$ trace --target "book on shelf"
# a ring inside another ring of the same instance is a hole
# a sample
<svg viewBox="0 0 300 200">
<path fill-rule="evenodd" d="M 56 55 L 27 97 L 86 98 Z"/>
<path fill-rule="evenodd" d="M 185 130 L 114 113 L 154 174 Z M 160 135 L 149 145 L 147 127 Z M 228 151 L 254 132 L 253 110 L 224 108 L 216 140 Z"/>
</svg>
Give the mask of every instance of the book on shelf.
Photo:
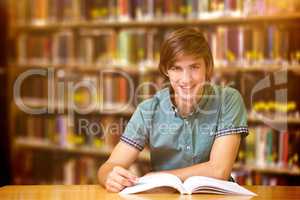
<svg viewBox="0 0 300 200">
<path fill-rule="evenodd" d="M 147 49 L 147 32 L 143 29 L 130 29 L 126 30 L 124 29 L 119 33 L 117 43 L 117 47 L 118 51 L 117 53 L 118 57 L 117 59 L 119 63 L 121 66 L 125 66 L 130 64 L 139 63 L 146 60 L 147 52 L 145 51 L 152 49 Z"/>
<path fill-rule="evenodd" d="M 282 131 L 277 131 L 266 126 L 261 125 L 261 126 L 250 127 L 249 129 L 250 135 L 242 142 L 241 147 L 239 154 L 239 161 L 247 165 L 261 167 L 259 168 L 270 167 L 276 169 L 299 169 L 300 165 L 299 159 L 300 153 L 298 149 L 299 143 L 299 131 L 288 130 Z"/>
<path fill-rule="evenodd" d="M 264 172 L 256 171 L 256 172 L 245 170 L 239 170 L 231 173 L 234 178 L 236 182 L 242 185 L 261 185 L 274 186 L 279 185 L 283 186 L 290 185 L 297 185 L 297 183 L 298 175 L 293 176 L 293 175 L 287 177 L 282 174 L 278 174 L 270 172 Z"/>
<path fill-rule="evenodd" d="M 123 66 L 134 65 L 138 67 L 152 67 L 157 61 L 159 57 L 158 56 L 160 47 L 163 37 L 163 33 L 160 32 L 154 29 L 147 30 L 143 28 L 136 28 L 128 29 L 124 28 L 119 33 L 114 35 L 114 41 L 116 41 L 116 45 L 115 48 L 112 48 L 114 52 L 112 53 L 115 59 L 114 64 L 119 66 Z"/>
<path fill-rule="evenodd" d="M 267 88 L 267 86 L 255 91 L 252 89 L 256 86 L 260 84 L 264 84 L 265 86 L 264 82 L 269 82 L 274 76 L 278 75 L 281 77 L 285 76 L 284 71 L 280 72 L 282 74 L 268 73 L 267 75 L 258 70 L 254 70 L 256 71 L 250 71 L 246 73 L 243 73 L 240 77 L 237 85 L 239 85 L 239 91 L 243 94 L 243 98 L 245 102 L 246 107 L 250 110 L 251 109 L 255 109 L 255 105 L 260 102 L 266 102 L 273 101 L 275 98 L 275 87 L 270 84 L 269 83 Z M 260 110 L 256 110 L 254 111 L 258 111 Z"/>
<path fill-rule="evenodd" d="M 99 160 L 95 160 L 93 157 L 84 156 L 77 158 L 73 157 L 69 158 L 63 155 L 57 155 L 49 153 L 43 151 L 37 152 L 20 150 L 16 152 L 16 156 L 14 160 L 15 163 L 14 168 L 14 173 L 13 184 L 63 184 L 67 185 L 76 184 L 93 184 L 97 183 L 97 170 L 100 164 Z"/>
<path fill-rule="evenodd" d="M 275 2 L 268 0 L 255 0 L 251 1 L 231 0 L 178 0 L 174 1 L 168 0 L 165 1 L 161 0 L 112 0 L 108 1 L 104 0 L 22 0 L 15 4 L 17 15 L 17 19 L 18 23 L 23 24 L 29 23 L 39 25 L 56 22 L 57 23 L 63 23 L 83 21 L 124 21 L 135 20 L 139 21 L 160 20 L 202 19 L 206 19 L 226 17 L 236 17 L 264 15 L 276 15 L 284 13 L 297 13 L 300 9 L 300 3 L 296 0 L 280 0 Z"/>
<path fill-rule="evenodd" d="M 140 0 L 136 0 L 135 8 L 134 13 L 135 19 L 138 21 L 149 21 L 154 19 L 155 1 L 156 0 L 150 0 L 146 1 Z"/>
<path fill-rule="evenodd" d="M 52 60 L 52 48 L 53 42 L 52 37 L 47 34 L 28 34 L 24 33 L 26 34 L 21 34 L 21 35 L 18 39 L 18 63 L 21 64 L 33 63 L 40 64 L 47 64 L 51 62 Z"/>
<path fill-rule="evenodd" d="M 85 17 L 81 11 L 81 8 L 84 7 L 85 0 L 48 0 L 49 8 L 52 11 L 50 16 L 49 17 L 51 22 L 69 23 L 71 22 L 84 20 L 86 18 Z"/>
<path fill-rule="evenodd" d="M 26 33 L 19 37 L 18 42 L 18 64 L 33 64 L 37 65 L 54 64 L 72 64 L 74 60 L 74 48 L 75 50 L 74 37 L 72 31 L 68 30 L 57 32 L 53 34 L 45 33 L 28 34 Z"/>
<path fill-rule="evenodd" d="M 116 0 L 109 0 L 111 1 L 103 0 L 90 0 L 88 1 L 83 1 L 84 6 L 81 7 L 81 12 L 83 15 L 85 20 L 92 21 L 97 21 L 95 22 L 104 21 L 109 21 L 116 20 L 117 13 L 116 6 Z"/>
<path fill-rule="evenodd" d="M 20 114 L 17 118 L 19 125 L 16 129 L 16 137 L 24 137 L 32 139 L 41 139 L 57 144 L 64 146 L 67 145 L 68 141 L 68 134 L 70 134 L 70 130 L 67 125 L 67 116 L 57 116 L 56 118 L 52 117 L 47 118 L 40 116 L 34 116 L 22 114 L 23 115 Z"/>
<path fill-rule="evenodd" d="M 240 195 L 245 195 L 256 196 L 256 194 L 244 188 L 236 183 L 202 176 L 194 176 L 190 177 L 183 182 L 176 176 L 172 174 L 166 173 L 158 173 L 156 174 L 148 175 L 141 177 L 135 185 L 124 189 L 120 192 L 121 195 L 137 193 L 157 188 L 162 187 L 170 187 L 175 189 L 182 194 L 205 193 L 221 194 Z"/>
<path fill-rule="evenodd" d="M 18 39 L 18 60 L 19 64 L 53 64 L 60 65 L 78 63 L 79 65 L 100 66 L 106 66 L 110 65 L 119 66 L 126 66 L 147 67 L 155 65 L 159 59 L 159 54 L 160 46 L 164 38 L 170 31 L 159 31 L 155 29 L 135 28 L 125 28 L 117 32 L 111 29 L 105 29 L 101 30 L 95 29 L 89 30 L 84 28 L 79 31 L 79 36 L 75 36 L 73 31 L 67 29 L 56 32 L 46 33 L 22 34 Z M 231 27 L 223 26 L 219 26 L 210 30 L 203 30 L 211 49 L 214 61 L 216 67 L 229 66 L 237 66 L 246 67 L 250 66 L 275 65 L 299 64 L 300 56 L 296 56 L 299 52 L 299 37 L 297 37 L 298 29 L 286 28 L 282 28 L 275 26 L 270 26 L 266 28 L 241 26 Z"/>
<path fill-rule="evenodd" d="M 71 118 L 73 116 L 69 115 L 58 115 L 56 119 L 56 136 L 57 138 L 56 142 L 61 146 L 67 147 L 68 146 L 73 146 L 72 135 L 74 135 L 74 130 L 73 123 L 74 123 Z"/>
<path fill-rule="evenodd" d="M 104 66 L 106 67 L 110 65 L 119 66 L 140 66 L 153 67 L 154 64 L 158 57 L 160 45 L 163 36 L 154 30 L 146 30 L 142 28 L 136 29 L 121 30 L 118 34 L 111 29 L 101 30 L 96 29 L 92 30 L 81 29 L 79 36 L 76 38 L 71 30 L 63 30 L 52 33 L 23 34 L 18 40 L 18 64 L 50 64 L 59 65 L 74 64 L 75 59 L 79 65 L 92 66 Z"/>
<path fill-rule="evenodd" d="M 297 72 L 285 70 L 284 68 L 275 72 L 274 71 L 264 72 L 259 70 L 247 71 L 247 73 L 243 73 L 239 78 L 235 80 L 239 90 L 243 96 L 245 104 L 249 111 L 250 121 L 256 123 L 263 123 L 272 127 L 278 130 L 283 130 L 288 128 L 292 124 L 296 125 L 299 121 L 299 98 L 297 94 L 296 90 L 293 86 L 297 81 L 298 83 L 300 79 L 299 73 L 297 76 Z M 278 95 L 279 87 L 282 87 L 282 93 Z M 273 80 L 279 80 L 279 79 L 283 81 L 279 83 Z M 226 76 L 222 76 L 222 78 L 226 78 Z M 259 87 L 259 89 L 254 89 Z"/>
<path fill-rule="evenodd" d="M 54 78 L 49 81 L 46 76 L 34 75 L 27 77 L 23 82 L 21 86 L 21 97 L 19 98 L 27 107 L 34 108 L 46 108 L 49 113 L 58 113 L 60 114 L 73 112 L 82 113 L 100 113 L 108 111 L 115 113 L 131 114 L 133 106 L 135 106 L 145 98 L 137 99 L 141 95 L 151 96 L 163 86 L 164 82 L 162 77 L 153 75 L 153 73 L 144 73 L 140 75 L 135 74 L 131 75 L 125 71 L 113 70 L 108 70 L 102 72 L 98 78 L 99 73 L 93 74 L 88 74 L 80 75 L 80 72 L 69 72 L 62 70 L 55 71 Z M 51 89 L 51 94 L 49 93 L 48 89 Z"/>
<path fill-rule="evenodd" d="M 253 27 L 242 26 L 232 27 L 218 26 L 212 31 L 204 33 L 206 36 L 211 48 L 214 60 L 215 66 L 228 66 L 233 65 L 240 66 L 263 65 L 276 65 L 291 62 L 291 56 L 298 51 L 299 47 L 295 47 L 291 44 L 293 39 L 298 40 L 297 38 L 291 36 L 292 33 L 298 31 L 291 29 L 284 29 L 274 26 L 270 26 L 266 29 Z"/>
<path fill-rule="evenodd" d="M 100 82 L 102 86 L 101 99 L 100 104 L 101 102 L 101 109 L 103 109 L 103 111 L 111 111 L 115 113 L 118 112 L 126 112 L 126 110 L 130 110 L 133 105 L 135 86 L 138 84 L 131 76 L 128 80 L 127 77 L 122 74 L 109 73 L 104 75 L 102 80 L 100 80 Z"/>
<path fill-rule="evenodd" d="M 44 77 L 34 74 L 36 75 L 33 75 L 29 76 L 20 83 L 20 98 L 24 98 L 23 99 L 26 106 L 26 99 L 31 98 L 42 99 L 47 97 L 48 93 L 48 81 L 46 77 Z M 29 107 L 31 106 L 29 105 L 28 105 Z M 18 98 L 17 96 L 16 99 Z"/>
<path fill-rule="evenodd" d="M 78 60 L 80 64 L 87 65 L 98 65 L 102 66 L 107 65 L 111 65 L 116 58 L 116 34 L 113 30 L 109 29 L 105 29 L 99 30 L 95 29 L 93 30 L 82 30 L 80 31 L 79 42 L 77 43 L 78 47 L 77 49 L 78 51 L 78 56 L 77 60 Z"/>
<path fill-rule="evenodd" d="M 77 77 L 72 81 L 73 85 L 72 90 L 69 82 L 68 86 L 69 84 L 68 96 L 68 100 L 69 100 L 66 105 L 71 106 L 75 106 L 73 109 L 78 112 L 89 113 L 94 112 L 92 111 L 97 111 L 98 105 L 100 101 L 101 98 L 99 92 L 99 88 L 98 84 L 99 78 L 95 75 L 83 75 L 79 77 Z"/>
<path fill-rule="evenodd" d="M 269 176 L 268 176 L 264 174 L 258 174 L 254 176 L 255 182 L 255 184 L 260 185 L 268 185 L 272 186 L 281 185 L 288 185 L 287 180 L 281 177 Z"/>
<path fill-rule="evenodd" d="M 164 8 L 163 6 L 164 14 L 164 18 L 168 20 L 168 19 L 172 20 L 177 19 L 181 19 L 185 17 L 185 2 L 181 1 L 174 1 L 166 0 L 168 1 L 164 1 Z"/>
<path fill-rule="evenodd" d="M 164 87 L 166 87 L 166 83 L 163 77 L 157 77 L 154 75 L 150 73 L 145 73 L 147 74 L 141 74 L 139 77 L 139 84 L 137 88 L 136 87 L 135 96 L 136 98 L 134 99 L 135 103 L 136 104 L 150 98 L 157 92 Z"/>
<path fill-rule="evenodd" d="M 62 181 L 64 185 L 83 184 L 92 184 L 96 182 L 97 172 L 97 167 L 95 159 L 88 157 L 83 157 L 79 159 L 74 159 L 74 158 L 64 161 L 63 166 L 63 174 Z"/>
<path fill-rule="evenodd" d="M 55 64 L 73 64 L 74 62 L 74 48 L 75 50 L 74 37 L 73 32 L 70 30 L 64 30 L 54 34 L 53 39 L 53 58 L 52 63 Z"/>
<path fill-rule="evenodd" d="M 113 147 L 118 143 L 119 139 L 125 128 L 130 117 L 125 117 L 105 115 L 97 116 L 99 115 L 65 114 L 53 114 L 38 116 L 31 115 L 29 114 L 19 113 L 16 117 L 16 121 L 18 125 L 15 130 L 16 134 L 16 138 L 27 139 L 30 141 L 41 141 L 48 145 L 53 145 L 59 147 L 73 148 L 74 147 L 90 147 L 99 148 L 105 145 L 109 147 Z"/>
<path fill-rule="evenodd" d="M 229 26 L 219 26 L 217 20 L 224 21 L 227 25 L 226 17 L 241 17 L 241 22 L 254 19 L 259 15 L 262 20 L 268 21 L 270 15 L 274 15 L 270 20 L 285 19 L 286 14 L 297 17 L 300 10 L 299 0 L 280 0 L 275 2 L 270 0 L 180 0 L 176 1 L 166 0 L 20 0 L 15 2 L 17 9 L 12 9 L 16 16 L 18 25 L 36 25 L 38 31 L 24 28 L 17 36 L 17 62 L 22 65 L 71 66 L 75 65 L 108 68 L 112 66 L 131 67 L 142 70 L 148 66 L 158 66 L 160 44 L 170 31 L 170 25 L 184 25 L 186 19 L 197 22 L 201 19 L 210 25 L 209 19 L 213 19 L 209 29 L 204 28 L 204 32 L 211 47 L 216 66 L 230 66 L 246 67 L 257 66 L 261 69 L 266 69 L 270 66 L 287 64 L 298 66 L 300 62 L 300 29 L 295 26 L 282 26 L 272 25 L 252 26 L 240 25 L 233 20 L 228 22 Z M 94 76 L 90 77 L 68 70 L 57 73 L 54 98 L 63 109 L 56 108 L 54 113 L 43 115 L 16 115 L 16 139 L 22 138 L 42 141 L 49 144 L 50 148 L 59 149 L 94 147 L 98 148 L 104 145 L 112 147 L 116 144 L 132 111 L 120 110 L 131 98 L 131 89 L 125 77 L 114 74 L 105 76 L 103 81 Z M 240 171 L 239 177 L 245 184 L 281 184 L 285 182 L 281 178 L 270 176 L 278 167 L 283 169 L 277 173 L 287 174 L 300 166 L 299 157 L 299 132 L 290 129 L 278 131 L 261 126 L 251 127 L 249 136 L 243 141 L 239 158 L 241 162 L 249 166 L 254 166 L 266 171 L 269 175 Z M 91 183 L 94 171 L 91 166 L 95 160 L 83 159 L 69 159 L 57 164 L 65 154 L 59 155 L 55 153 L 45 156 L 39 151 L 17 153 L 15 158 L 23 162 L 15 165 L 19 173 L 14 177 L 16 183 L 21 183 L 21 177 L 25 177 L 27 183 L 63 183 L 67 184 L 78 183 Z M 271 116 L 275 112 L 299 117 L 298 93 L 297 86 L 299 75 L 288 73 L 288 102 L 295 101 L 294 109 L 284 111 L 285 104 L 280 104 L 274 109 L 270 107 L 278 103 L 273 101 L 274 95 L 271 87 L 253 94 L 251 89 L 267 75 L 258 70 L 241 74 L 231 73 L 212 78 L 221 85 L 229 85 L 233 79 L 234 85 L 242 94 L 248 109 L 264 104 L 263 108 L 254 111 Z M 39 100 L 36 107 L 45 107 L 47 103 L 48 87 L 46 77 L 29 77 L 23 82 L 21 96 Z M 134 77 L 134 90 L 139 97 L 133 106 L 154 94 L 164 83 L 162 79 L 153 74 L 141 73 Z M 75 106 L 85 108 L 94 102 L 102 103 L 104 112 L 99 115 L 92 111 L 82 115 L 75 112 L 74 116 L 68 116 L 70 99 Z M 75 85 L 83 81 L 89 81 L 95 85 L 100 85 L 100 94 L 93 95 L 87 88 L 77 88 L 75 93 L 70 92 L 68 86 L 70 82 Z M 136 23 L 138 27 L 145 26 L 145 28 L 132 28 L 135 21 L 155 23 L 168 20 L 172 21 L 164 28 L 149 28 L 147 23 Z M 45 174 L 39 173 L 39 166 L 49 173 Z M 111 117 L 105 111 L 117 110 Z M 50 161 L 51 163 L 39 165 L 40 161 Z M 99 28 L 107 23 L 112 28 Z M 69 23 L 74 26 L 67 29 Z M 115 22 L 122 22 L 115 27 Z M 145 83 L 137 89 L 140 83 Z M 268 167 L 275 167 L 270 171 Z M 67 26 L 59 26 L 65 23 Z M 253 96 L 253 102 L 249 101 Z"/>
<path fill-rule="evenodd" d="M 34 24 L 42 24 L 47 22 L 48 14 L 48 1 L 46 0 L 30 0 L 29 2 L 35 6 L 36 6 L 36 9 L 32 9 L 30 14 L 32 18 L 32 21 L 30 21 Z"/>
<path fill-rule="evenodd" d="M 133 9 L 133 4 L 131 4 L 130 0 L 118 0 L 117 3 L 117 16 L 119 21 L 128 21 L 132 19 L 133 12 L 134 8 Z"/>
<path fill-rule="evenodd" d="M 23 138 L 35 141 L 43 141 L 50 145 L 57 145 L 61 147 L 73 147 L 88 146 L 97 148 L 101 146 L 104 142 L 104 134 L 101 128 L 100 120 L 94 116 L 89 118 L 77 116 L 71 119 L 72 115 L 40 116 L 35 116 L 22 114 L 18 114 L 16 121 L 18 122 L 19 126 L 16 127 L 16 138 Z"/>
<path fill-rule="evenodd" d="M 71 22 L 77 20 L 81 20 L 82 18 L 80 11 L 80 8 L 83 7 L 82 0 L 22 0 L 17 2 L 16 4 L 17 16 L 17 20 L 19 24 L 25 24 L 44 25 L 48 23 L 63 22 Z"/>
</svg>

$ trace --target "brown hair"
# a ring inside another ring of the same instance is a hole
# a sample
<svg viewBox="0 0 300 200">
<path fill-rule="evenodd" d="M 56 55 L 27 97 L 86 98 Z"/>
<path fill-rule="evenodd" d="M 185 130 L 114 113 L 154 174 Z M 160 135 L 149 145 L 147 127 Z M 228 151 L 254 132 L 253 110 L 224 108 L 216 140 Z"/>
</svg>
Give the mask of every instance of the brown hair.
<svg viewBox="0 0 300 200">
<path fill-rule="evenodd" d="M 210 80 L 213 70 L 213 64 L 214 66 L 212 54 L 209 46 L 203 34 L 199 29 L 195 28 L 180 28 L 170 33 L 167 37 L 162 44 L 160 51 L 159 71 L 166 79 L 168 78 L 167 74 L 167 70 L 174 64 L 178 55 L 183 54 L 194 56 L 196 59 L 203 58 L 205 62 L 206 68 L 206 80 Z"/>
</svg>

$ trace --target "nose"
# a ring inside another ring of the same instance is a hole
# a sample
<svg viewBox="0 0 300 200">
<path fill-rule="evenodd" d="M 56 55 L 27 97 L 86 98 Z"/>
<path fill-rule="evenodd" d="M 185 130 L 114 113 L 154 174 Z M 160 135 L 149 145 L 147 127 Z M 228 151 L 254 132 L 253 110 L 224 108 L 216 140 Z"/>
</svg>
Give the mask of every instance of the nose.
<svg viewBox="0 0 300 200">
<path fill-rule="evenodd" d="M 192 74 L 190 70 L 186 69 L 184 70 L 183 71 L 181 78 L 181 83 L 184 84 L 188 84 L 192 79 Z"/>
</svg>

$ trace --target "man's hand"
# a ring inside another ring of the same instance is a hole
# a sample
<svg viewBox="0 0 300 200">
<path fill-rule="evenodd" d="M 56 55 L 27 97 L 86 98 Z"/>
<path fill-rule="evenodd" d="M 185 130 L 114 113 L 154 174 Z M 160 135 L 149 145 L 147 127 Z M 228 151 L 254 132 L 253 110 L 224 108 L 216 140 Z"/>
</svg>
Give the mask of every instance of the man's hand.
<svg viewBox="0 0 300 200">
<path fill-rule="evenodd" d="M 105 184 L 106 189 L 110 192 L 119 192 L 125 188 L 125 187 L 132 186 L 137 183 L 138 179 L 138 177 L 122 167 L 118 166 L 115 166 L 112 171 L 108 174 Z"/>
<path fill-rule="evenodd" d="M 154 175 L 158 173 L 159 172 L 150 172 L 144 175 L 145 176 Z"/>
</svg>

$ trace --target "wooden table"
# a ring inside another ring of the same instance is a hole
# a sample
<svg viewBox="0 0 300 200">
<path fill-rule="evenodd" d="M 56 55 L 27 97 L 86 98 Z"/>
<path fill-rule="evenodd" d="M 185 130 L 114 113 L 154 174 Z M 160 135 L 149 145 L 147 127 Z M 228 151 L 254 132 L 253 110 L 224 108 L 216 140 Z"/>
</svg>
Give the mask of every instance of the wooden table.
<svg viewBox="0 0 300 200">
<path fill-rule="evenodd" d="M 42 186 L 5 186 L 0 188 L 0 199 L 3 200 L 117 200 L 121 199 L 138 200 L 148 200 L 152 199 L 163 200 L 181 200 L 214 199 L 222 200 L 229 199 L 227 200 L 248 199 L 254 200 L 257 199 L 294 199 L 292 200 L 300 199 L 300 186 L 251 186 L 245 187 L 248 189 L 258 194 L 258 196 L 254 197 L 246 196 L 220 195 L 204 194 L 182 195 L 178 193 L 165 193 L 139 194 L 131 195 L 127 198 L 120 196 L 116 193 L 109 193 L 99 185 L 74 185 L 70 186 L 58 185 L 46 185 Z"/>
</svg>

